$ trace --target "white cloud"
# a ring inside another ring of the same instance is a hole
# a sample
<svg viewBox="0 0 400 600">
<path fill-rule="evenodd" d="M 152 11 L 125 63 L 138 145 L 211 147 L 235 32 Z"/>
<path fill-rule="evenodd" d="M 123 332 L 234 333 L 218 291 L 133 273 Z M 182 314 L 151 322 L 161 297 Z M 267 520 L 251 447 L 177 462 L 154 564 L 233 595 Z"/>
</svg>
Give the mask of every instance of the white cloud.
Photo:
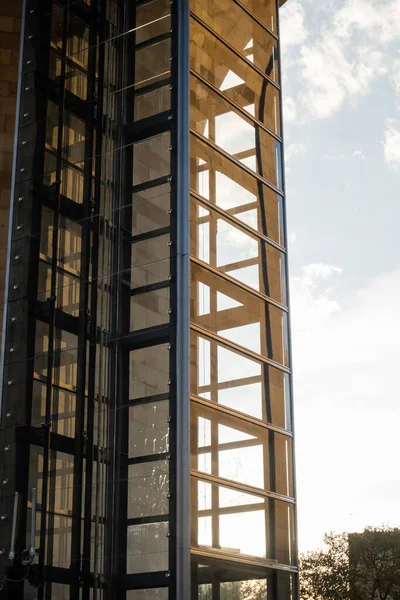
<svg viewBox="0 0 400 600">
<path fill-rule="evenodd" d="M 300 95 L 305 119 L 314 118 L 327 118 L 339 109 L 347 96 L 356 97 L 367 93 L 373 80 L 385 72 L 383 55 L 372 47 L 364 46 L 359 46 L 353 59 L 349 61 L 349 54 L 346 50 L 346 46 L 342 39 L 332 32 L 326 30 L 314 45 L 301 47 L 301 75 L 306 86 Z"/>
<path fill-rule="evenodd" d="M 390 82 L 395 90 L 396 96 L 399 100 L 400 102 L 400 59 L 395 59 L 397 60 L 393 61 L 391 72 L 389 78 Z"/>
<path fill-rule="evenodd" d="M 298 45 L 304 42 L 308 36 L 308 32 L 305 25 L 305 12 L 303 7 L 298 0 L 292 0 L 286 4 L 280 13 L 280 20 L 281 42 L 283 52 L 290 46 Z"/>
<path fill-rule="evenodd" d="M 283 118 L 285 123 L 291 123 L 295 121 L 296 119 L 297 114 L 297 110 L 295 101 L 292 98 L 284 96 L 283 101 Z"/>
<path fill-rule="evenodd" d="M 304 157 L 306 152 L 306 148 L 303 144 L 294 142 L 285 146 L 285 160 L 287 164 L 295 159 Z"/>
<path fill-rule="evenodd" d="M 398 316 L 398 298 L 400 294 L 400 270 L 384 274 L 366 283 L 339 303 L 336 295 L 341 283 L 340 268 L 328 265 L 308 265 L 291 283 L 295 405 L 299 408 L 296 412 L 296 436 L 300 550 L 316 548 L 321 542 L 323 533 L 329 531 L 356 531 L 368 525 L 380 525 L 384 520 L 392 526 L 399 525 L 398 500 L 399 484 L 395 458 L 398 453 L 398 438 L 400 373 L 397 365 L 400 348 L 400 320 Z"/>
<path fill-rule="evenodd" d="M 364 152 L 361 150 L 354 150 L 352 154 L 353 158 L 354 158 L 365 161 L 364 160 L 366 159 Z"/>
<path fill-rule="evenodd" d="M 386 119 L 383 145 L 384 151 L 384 158 L 386 163 L 393 168 L 397 170 L 400 168 L 400 132 L 398 122 L 393 119 Z"/>
<path fill-rule="evenodd" d="M 356 31 L 360 31 L 366 33 L 381 43 L 388 43 L 400 36 L 400 3 L 396 0 L 392 0 L 388 2 L 376 2 L 376 0 L 347 0 L 339 11 L 334 15 L 334 24 L 339 35 L 343 37 L 349 37 Z"/>
</svg>

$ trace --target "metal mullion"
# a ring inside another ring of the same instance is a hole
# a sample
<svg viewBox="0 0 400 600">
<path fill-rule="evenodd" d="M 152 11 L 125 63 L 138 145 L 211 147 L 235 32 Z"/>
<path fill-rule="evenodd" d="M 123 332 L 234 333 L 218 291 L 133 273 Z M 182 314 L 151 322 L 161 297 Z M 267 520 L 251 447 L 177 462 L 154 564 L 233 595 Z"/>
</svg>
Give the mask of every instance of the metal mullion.
<svg viewBox="0 0 400 600">
<path fill-rule="evenodd" d="M 279 41 L 278 35 L 275 33 L 252 12 L 238 0 L 234 0 L 232 1 L 236 4 L 264 29 L 267 33 L 277 41 Z"/>
<path fill-rule="evenodd" d="M 131 407 L 150 403 L 159 402 L 166 400 L 171 400 L 172 398 L 171 394 L 167 393 L 163 393 L 165 394 L 161 394 L 154 396 L 150 396 L 137 399 L 129 400 L 127 405 Z"/>
<path fill-rule="evenodd" d="M 58 228 L 59 218 L 58 211 L 63 159 L 63 137 L 64 115 L 63 97 L 65 86 L 65 64 L 61 69 L 61 88 L 58 119 L 57 153 L 56 166 L 56 179 L 57 199 L 54 206 L 53 217 L 52 251 L 51 272 L 51 288 L 49 301 L 50 305 L 50 311 L 48 341 L 48 353 L 47 374 L 44 424 L 45 430 L 45 436 L 43 458 L 42 497 L 40 532 L 39 561 L 39 578 L 44 584 L 44 569 L 46 553 L 46 530 L 48 494 L 48 481 L 50 445 L 51 411 L 52 398 L 54 347 L 56 324 L 56 313 L 55 309 L 57 289 L 58 237 Z M 62 53 L 66 52 L 68 21 L 68 12 L 63 10 Z M 38 588 L 38 600 L 44 600 L 44 589 L 43 585 Z"/>
<path fill-rule="evenodd" d="M 251 122 L 254 126 L 258 126 L 263 130 L 269 135 L 281 143 L 282 142 L 282 138 L 271 130 L 261 121 L 249 113 L 233 100 L 219 90 L 210 82 L 194 70 L 192 68 L 190 71 L 191 76 L 196 78 L 199 82 L 210 89 L 213 93 L 219 97 L 225 102 L 229 104 L 235 111 L 239 113 L 247 120 Z"/>
<path fill-rule="evenodd" d="M 255 425 L 266 430 L 270 430 L 288 437 L 292 439 L 293 435 L 291 431 L 282 428 L 271 423 L 259 420 L 239 411 L 226 407 L 222 405 L 191 394 L 190 399 L 194 402 L 205 407 L 210 408 L 231 417 L 236 418 L 240 421 Z"/>
<path fill-rule="evenodd" d="M 243 346 L 238 345 L 225 338 L 221 338 L 216 334 L 197 325 L 192 322 L 190 326 L 192 330 L 197 332 L 203 337 L 207 338 L 210 340 L 216 340 L 218 344 L 226 347 L 232 349 L 239 354 L 246 356 L 260 363 L 264 363 L 276 368 L 281 371 L 290 374 L 291 370 L 287 367 L 264 356 L 247 349 Z"/>
<path fill-rule="evenodd" d="M 168 77 L 163 80 L 161 80 L 147 86 L 140 87 L 140 88 L 134 91 L 134 96 L 137 97 L 147 93 L 161 88 L 171 83 L 171 77 Z"/>
<path fill-rule="evenodd" d="M 132 187 L 132 194 L 136 193 L 157 187 L 163 185 L 172 181 L 172 176 L 170 175 L 166 175 L 147 182 L 141 183 L 136 185 Z"/>
<path fill-rule="evenodd" d="M 164 522 L 168 522 L 169 520 L 169 515 L 167 514 L 162 514 L 164 515 L 146 516 L 134 518 L 128 518 L 126 522 L 128 527 L 143 524 L 147 524 Z"/>
<path fill-rule="evenodd" d="M 192 19 L 193 19 L 203 27 L 213 36 L 217 39 L 224 45 L 234 54 L 240 59 L 244 60 L 250 67 L 265 79 L 265 78 L 279 91 L 281 90 L 281 86 L 274 81 L 269 77 L 260 69 L 251 62 L 242 54 L 221 36 L 211 28 L 194 13 L 191 10 L 190 15 Z"/>
<path fill-rule="evenodd" d="M 230 221 L 236 227 L 245 231 L 254 237 L 256 237 L 260 240 L 275 248 L 284 254 L 288 253 L 287 252 L 286 248 L 282 246 L 270 238 L 266 236 L 261 232 L 251 227 L 244 222 L 235 217 L 233 213 L 225 211 L 224 209 L 206 199 L 193 190 L 191 190 L 191 195 L 196 201 L 205 206 L 210 210 L 218 213 L 223 217 Z M 254 203 L 256 209 L 258 209 L 258 203 Z M 242 205 L 243 208 L 248 205 Z"/>
<path fill-rule="evenodd" d="M 131 293 L 130 291 L 131 296 L 141 295 L 142 294 L 161 289 L 171 288 L 171 283 L 170 279 L 165 281 L 158 282 L 151 284 L 150 284 L 136 288 L 131 289 Z"/>
<path fill-rule="evenodd" d="M 274 570 L 275 571 L 282 571 L 290 573 L 297 573 L 296 567 L 276 562 L 274 560 L 264 559 L 259 559 L 246 555 L 227 554 L 223 551 L 219 551 L 218 549 L 206 550 L 199 548 L 191 548 L 191 555 L 204 559 L 213 559 L 218 561 L 231 562 L 235 564 L 239 564 Z M 272 596 L 273 598 L 277 596 Z"/>
<path fill-rule="evenodd" d="M 170 32 L 166 32 L 154 37 L 143 41 L 135 45 L 135 52 L 139 51 L 143 48 L 151 46 L 156 44 L 167 39 L 171 39 L 171 37 L 172 37 Z M 161 20 L 161 18 L 156 21 Z M 168 16 L 170 15 L 165 15 Z"/>
<path fill-rule="evenodd" d="M 161 228 L 153 230 L 152 230 L 148 232 L 136 235 L 131 237 L 130 242 L 134 244 L 135 243 L 148 240 L 157 237 L 168 234 L 172 231 L 170 226 L 166 226 Z"/>
<path fill-rule="evenodd" d="M 260 175 L 256 172 L 252 170 L 232 155 L 227 152 L 210 140 L 191 127 L 190 132 L 193 136 L 197 138 L 203 143 L 219 154 L 250 175 L 255 179 L 263 184 L 271 190 L 280 196 L 284 197 L 283 191 L 278 188 Z"/>
<path fill-rule="evenodd" d="M 288 312 L 288 308 L 282 304 L 270 297 L 265 295 L 257 290 L 232 277 L 232 276 L 216 268 L 192 255 L 190 258 L 191 262 L 195 263 L 203 269 L 228 282 L 258 298 L 264 301 L 269 305 L 272 305 L 286 313 Z"/>
<path fill-rule="evenodd" d="M 170 453 L 168 452 L 162 452 L 164 453 L 159 453 L 155 454 L 129 458 L 127 460 L 127 464 L 130 465 L 139 464 L 158 461 L 169 460 L 170 458 Z"/>
</svg>

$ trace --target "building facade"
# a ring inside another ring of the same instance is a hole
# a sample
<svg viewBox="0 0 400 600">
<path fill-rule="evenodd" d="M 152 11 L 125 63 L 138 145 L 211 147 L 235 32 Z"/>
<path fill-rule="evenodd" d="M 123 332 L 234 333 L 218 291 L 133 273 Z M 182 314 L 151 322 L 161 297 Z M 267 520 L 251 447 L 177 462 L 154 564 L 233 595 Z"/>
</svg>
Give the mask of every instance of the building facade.
<svg viewBox="0 0 400 600">
<path fill-rule="evenodd" d="M 16 126 L 1 145 L 9 163 L 9 178 L 3 185 L 8 238 L 3 254 L 4 315 L 1 356 L 0 490 L 0 594 L 9 599 L 100 600 L 298 600 L 291 370 L 283 161 L 278 0 L 24 0 L 22 6 L 7 0 L 0 10 L 0 51 L 5 62 L 11 49 L 13 86 L 7 86 L 7 103 L 0 97 L 0 114 L 7 109 Z"/>
</svg>

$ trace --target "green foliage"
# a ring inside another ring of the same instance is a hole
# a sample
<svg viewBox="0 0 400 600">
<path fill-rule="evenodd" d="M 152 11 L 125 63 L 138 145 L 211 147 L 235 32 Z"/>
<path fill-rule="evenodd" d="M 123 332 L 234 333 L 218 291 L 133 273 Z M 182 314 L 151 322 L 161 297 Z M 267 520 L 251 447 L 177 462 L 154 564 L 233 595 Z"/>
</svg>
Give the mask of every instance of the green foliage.
<svg viewBox="0 0 400 600">
<path fill-rule="evenodd" d="M 400 529 L 367 528 L 361 533 L 326 534 L 324 538 L 326 548 L 322 550 L 312 551 L 300 557 L 300 591 L 302 600 L 400 600 Z"/>
</svg>

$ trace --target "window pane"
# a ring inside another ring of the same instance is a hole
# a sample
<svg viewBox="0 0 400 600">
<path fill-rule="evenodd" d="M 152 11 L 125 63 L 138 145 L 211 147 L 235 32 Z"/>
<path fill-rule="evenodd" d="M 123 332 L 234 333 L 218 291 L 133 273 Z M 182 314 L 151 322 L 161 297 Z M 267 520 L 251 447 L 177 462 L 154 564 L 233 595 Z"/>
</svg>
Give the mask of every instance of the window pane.
<svg viewBox="0 0 400 600">
<path fill-rule="evenodd" d="M 169 509 L 168 495 L 169 487 L 169 465 L 168 461 L 155 461 L 128 465 L 128 518 L 134 518 L 167 514 Z"/>
<path fill-rule="evenodd" d="M 229 220 L 225 219 L 218 213 L 207 208 L 202 204 L 192 198 L 191 207 L 191 254 L 222 272 L 242 282 L 256 290 L 284 304 L 287 302 L 286 294 L 285 257 L 279 250 L 251 235 Z"/>
<path fill-rule="evenodd" d="M 135 144 L 133 150 L 133 185 L 137 185 L 149 181 L 165 176 L 169 175 L 170 171 L 170 132 L 166 132 L 144 140 Z"/>
<path fill-rule="evenodd" d="M 167 32 L 170 27 L 170 10 L 171 8 L 169 0 L 154 0 L 142 4 L 136 7 L 136 42 L 137 44 Z"/>
<path fill-rule="evenodd" d="M 141 404 L 129 407 L 129 442 L 128 457 L 131 458 L 167 452 L 169 448 L 169 425 L 168 421 L 169 413 L 169 400 L 151 403 Z"/>
<path fill-rule="evenodd" d="M 155 187 L 149 189 L 134 193 L 132 200 L 132 234 L 133 236 L 149 232 L 161 228 L 169 226 L 170 218 L 168 211 L 170 207 L 170 184 L 166 184 Z"/>
<path fill-rule="evenodd" d="M 276 0 L 241 0 L 242 4 L 249 10 L 270 29 L 275 32 L 276 28 Z"/>
<path fill-rule="evenodd" d="M 191 42 L 190 46 L 191 60 L 191 68 L 198 73 L 249 113 L 263 123 L 276 134 L 280 136 L 280 118 L 279 91 L 249 65 L 245 61 L 238 59 L 234 53 L 192 18 L 191 27 Z"/>
<path fill-rule="evenodd" d="M 207 407 L 191 402 L 191 455 L 192 469 L 263 490 L 268 490 L 292 497 L 291 439 L 288 437 L 245 422 L 235 417 L 229 416 Z"/>
<path fill-rule="evenodd" d="M 275 81 L 279 82 L 277 41 L 241 8 L 234 2 L 227 0 L 192 0 L 191 7 L 195 14 L 251 62 Z"/>
<path fill-rule="evenodd" d="M 130 273 L 132 288 L 145 286 L 154 283 L 168 280 L 170 273 L 170 248 L 169 244 L 170 238 L 169 234 L 137 242 L 132 245 L 132 269 Z"/>
<path fill-rule="evenodd" d="M 134 117 L 135 121 L 153 116 L 162 112 L 170 110 L 171 106 L 171 93 L 169 85 L 164 85 L 155 89 L 143 88 L 139 89 L 135 95 L 134 104 Z"/>
<path fill-rule="evenodd" d="M 170 292 L 169 288 L 164 288 L 146 293 L 135 295 L 131 297 L 131 317 L 130 330 L 134 331 L 167 323 L 169 322 L 169 316 L 168 311 L 170 308 Z"/>
<path fill-rule="evenodd" d="M 161 345 L 153 346 L 136 350 L 130 352 L 130 398 L 133 399 L 161 394 L 169 391 L 169 351 L 166 343 Z"/>
<path fill-rule="evenodd" d="M 190 377 L 191 393 L 211 401 L 280 427 L 290 429 L 290 400 L 289 375 L 279 370 L 244 356 L 240 353 L 228 348 L 212 339 L 201 336 L 192 331 L 191 336 L 191 368 Z M 211 372 L 213 376 L 211 381 Z"/>
<path fill-rule="evenodd" d="M 135 78 L 136 88 L 153 83 L 165 77 L 169 76 L 170 69 L 171 43 L 171 39 L 165 39 L 150 46 L 147 45 L 142 48 L 135 49 Z M 161 22 L 165 25 L 167 20 Z"/>
<path fill-rule="evenodd" d="M 167 535 L 168 529 L 168 522 L 163 522 L 159 523 L 153 523 L 136 525 L 128 527 L 127 551 L 127 574 L 160 571 L 164 571 L 168 570 L 168 539 Z"/>
<path fill-rule="evenodd" d="M 127 591 L 126 596 L 127 600 L 168 600 L 168 588 L 151 588 L 153 589 L 131 590 Z"/>
<path fill-rule="evenodd" d="M 278 188 L 282 190 L 282 147 L 280 143 L 260 127 L 252 123 L 232 108 L 230 104 L 214 93 L 192 75 L 191 80 L 191 99 L 190 122 L 192 128 L 218 146 L 237 160 Z"/>
<path fill-rule="evenodd" d="M 284 246 L 283 225 L 283 200 L 280 196 L 212 148 L 195 137 L 191 135 L 191 189 L 237 218 L 280 244 Z"/>
<path fill-rule="evenodd" d="M 194 263 L 191 263 L 191 319 L 193 323 L 255 353 L 260 354 L 284 365 L 288 365 L 287 328 L 287 314 L 281 310 L 249 292 L 244 290 Z"/>
<path fill-rule="evenodd" d="M 292 551 L 293 539 L 293 506 L 288 503 L 214 484 L 192 478 L 192 542 L 194 546 L 218 548 L 229 554 L 242 554 L 275 560 L 283 564 L 291 564 L 293 560 Z"/>
</svg>

